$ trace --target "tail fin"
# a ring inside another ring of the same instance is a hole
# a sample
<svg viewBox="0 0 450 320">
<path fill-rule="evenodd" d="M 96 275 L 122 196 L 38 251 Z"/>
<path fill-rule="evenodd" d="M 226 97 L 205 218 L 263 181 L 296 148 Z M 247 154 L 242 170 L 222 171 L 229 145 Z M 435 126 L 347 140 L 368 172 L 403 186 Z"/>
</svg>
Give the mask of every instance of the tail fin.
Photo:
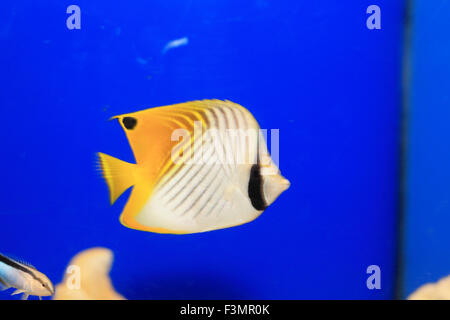
<svg viewBox="0 0 450 320">
<path fill-rule="evenodd" d="M 132 164 L 118 159 L 103 153 L 98 153 L 99 164 L 103 176 L 107 183 L 109 189 L 110 195 L 110 201 L 112 205 L 122 193 L 135 184 L 136 180 L 136 164 Z"/>
</svg>

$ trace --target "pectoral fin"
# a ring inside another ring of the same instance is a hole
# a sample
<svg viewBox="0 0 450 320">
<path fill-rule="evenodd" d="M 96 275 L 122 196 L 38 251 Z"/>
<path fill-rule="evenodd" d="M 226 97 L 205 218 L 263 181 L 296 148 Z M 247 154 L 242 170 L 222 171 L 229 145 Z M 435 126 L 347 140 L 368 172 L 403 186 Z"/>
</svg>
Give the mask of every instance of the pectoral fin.
<svg viewBox="0 0 450 320">
<path fill-rule="evenodd" d="M 19 294 L 24 293 L 24 290 L 20 290 L 18 289 L 14 291 L 11 295 L 15 295 Z"/>
<path fill-rule="evenodd" d="M 21 300 L 28 300 L 29 294 L 25 293 L 24 293 L 21 298 Z"/>
<path fill-rule="evenodd" d="M 9 289 L 10 287 L 7 283 L 0 278 L 0 291 L 3 291 Z"/>
</svg>

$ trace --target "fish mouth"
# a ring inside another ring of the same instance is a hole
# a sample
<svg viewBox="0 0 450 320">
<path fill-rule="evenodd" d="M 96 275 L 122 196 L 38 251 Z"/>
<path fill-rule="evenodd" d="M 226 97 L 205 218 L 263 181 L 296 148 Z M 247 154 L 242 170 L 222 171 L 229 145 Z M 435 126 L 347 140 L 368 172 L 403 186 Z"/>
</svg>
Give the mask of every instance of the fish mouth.
<svg viewBox="0 0 450 320">
<path fill-rule="evenodd" d="M 283 178 L 280 182 L 282 186 L 285 189 L 283 190 L 287 190 L 290 186 L 291 185 L 290 181 L 285 178 Z"/>
<path fill-rule="evenodd" d="M 54 287 L 46 285 L 47 296 L 51 296 L 54 295 L 55 291 Z"/>
</svg>

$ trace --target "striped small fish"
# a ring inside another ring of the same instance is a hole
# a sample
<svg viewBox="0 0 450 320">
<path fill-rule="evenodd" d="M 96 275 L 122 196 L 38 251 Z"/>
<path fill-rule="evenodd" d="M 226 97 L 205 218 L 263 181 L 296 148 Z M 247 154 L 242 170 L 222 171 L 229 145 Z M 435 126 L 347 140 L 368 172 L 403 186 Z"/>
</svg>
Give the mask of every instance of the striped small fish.
<svg viewBox="0 0 450 320">
<path fill-rule="evenodd" d="M 136 160 L 136 164 L 128 163 L 102 153 L 98 153 L 101 170 L 110 190 L 110 200 L 112 204 L 123 192 L 133 185 L 133 189 L 120 218 L 122 224 L 131 228 L 150 232 L 180 234 L 194 233 L 226 228 L 250 222 L 260 215 L 281 193 L 289 187 L 289 181 L 283 178 L 270 156 L 256 120 L 247 109 L 230 101 L 204 100 L 159 107 L 113 117 L 119 121 L 126 134 Z"/>
<path fill-rule="evenodd" d="M 27 300 L 30 295 L 39 296 L 40 300 L 42 296 L 50 296 L 54 294 L 54 288 L 51 281 L 43 273 L 39 272 L 36 268 L 29 264 L 0 254 L 0 290 L 6 290 L 10 288 L 15 288 L 16 290 L 11 294 L 14 295 L 23 293 L 22 299 Z"/>
</svg>

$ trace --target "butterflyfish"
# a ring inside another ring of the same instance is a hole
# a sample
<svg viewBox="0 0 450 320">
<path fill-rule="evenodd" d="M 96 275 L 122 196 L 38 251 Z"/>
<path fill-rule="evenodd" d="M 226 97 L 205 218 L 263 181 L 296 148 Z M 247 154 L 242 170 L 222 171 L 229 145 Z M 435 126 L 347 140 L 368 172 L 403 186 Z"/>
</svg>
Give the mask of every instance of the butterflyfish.
<svg viewBox="0 0 450 320">
<path fill-rule="evenodd" d="M 1 291 L 13 288 L 17 289 L 11 295 L 22 294 L 22 299 L 27 300 L 30 295 L 39 296 L 40 300 L 42 296 L 50 296 L 54 294 L 54 288 L 52 283 L 47 276 L 40 272 L 34 267 L 31 264 L 0 254 L 0 289 Z"/>
<path fill-rule="evenodd" d="M 258 123 L 250 112 L 243 107 L 230 101 L 210 100 L 203 100 L 152 108 L 113 117 L 118 120 L 126 135 L 134 155 L 136 164 L 128 163 L 103 153 L 98 153 L 100 168 L 109 188 L 111 205 L 127 188 L 134 187 L 120 217 L 121 223 L 128 228 L 159 233 L 184 234 L 203 232 L 240 225 L 254 220 L 290 185 L 289 181 L 281 176 L 278 168 L 268 153 L 267 146 Z"/>
</svg>

